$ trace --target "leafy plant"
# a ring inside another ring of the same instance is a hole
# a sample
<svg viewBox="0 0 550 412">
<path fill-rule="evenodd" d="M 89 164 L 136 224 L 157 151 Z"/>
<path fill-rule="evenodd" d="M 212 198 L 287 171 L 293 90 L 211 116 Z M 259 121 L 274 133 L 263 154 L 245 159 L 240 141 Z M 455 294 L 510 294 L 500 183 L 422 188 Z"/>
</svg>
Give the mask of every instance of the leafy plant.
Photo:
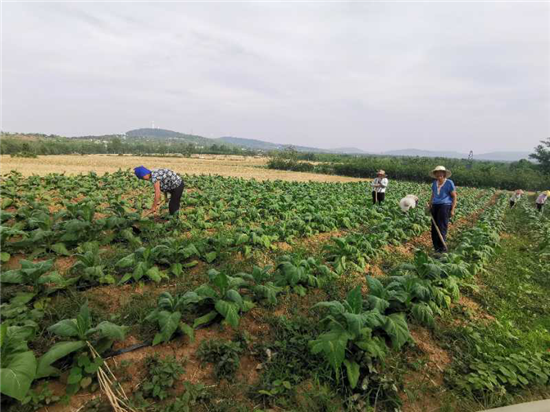
<svg viewBox="0 0 550 412">
<path fill-rule="evenodd" d="M 176 382 L 184 372 L 182 364 L 172 357 L 161 359 L 157 356 L 155 356 L 146 358 L 145 363 L 146 370 L 148 371 L 146 381 L 141 385 L 141 390 L 145 398 L 152 398 L 162 400 L 166 399 L 169 395 L 169 392 L 173 389 Z"/>
<path fill-rule="evenodd" d="M 164 292 L 159 296 L 157 308 L 146 317 L 145 321 L 157 322 L 160 332 L 156 334 L 153 340 L 153 345 L 163 342 L 168 342 L 177 331 L 189 336 L 192 341 L 194 338 L 194 330 L 185 323 L 181 321 L 182 312 L 191 304 L 200 302 L 201 298 L 197 294 L 190 292 L 183 295 L 174 297 L 168 292 Z"/>
<path fill-rule="evenodd" d="M 252 273 L 245 273 L 241 272 L 236 274 L 235 276 L 241 278 L 247 282 L 242 287 L 251 291 L 257 301 L 265 300 L 270 304 L 277 304 L 277 294 L 281 293 L 283 289 L 281 286 L 276 286 L 274 277 L 271 271 L 273 266 L 268 266 L 261 268 L 254 265 Z"/>
<path fill-rule="evenodd" d="M 116 266 L 122 269 L 133 268 L 132 273 L 126 273 L 119 282 L 121 284 L 133 279 L 134 281 L 138 281 L 145 277 L 147 277 L 155 282 L 159 282 L 164 278 L 168 278 L 168 276 L 155 265 L 155 260 L 160 258 L 163 253 L 169 252 L 168 248 L 164 245 L 159 245 L 152 248 L 141 247 L 131 254 L 123 258 L 116 263 Z"/>
<path fill-rule="evenodd" d="M 55 344 L 43 355 L 39 358 L 37 370 L 37 377 L 40 378 L 59 374 L 59 370 L 51 365 L 57 361 L 73 353 L 82 351 L 92 347 L 100 354 L 110 348 L 115 340 L 123 340 L 125 335 L 125 328 L 112 323 L 108 321 L 104 321 L 92 328 L 93 322 L 87 303 L 81 306 L 80 311 L 76 319 L 64 319 L 48 328 L 49 332 L 62 338 L 69 339 Z M 82 365 L 85 367 L 89 365 Z"/>
<path fill-rule="evenodd" d="M 196 295 L 188 295 L 188 297 L 194 296 L 203 308 L 210 310 L 206 314 L 196 319 L 193 328 L 209 323 L 214 320 L 217 316 L 221 315 L 228 324 L 235 328 L 237 327 L 240 319 L 240 313 L 246 312 L 254 307 L 254 304 L 248 300 L 243 299 L 238 290 L 245 283 L 242 278 L 229 276 L 222 272 L 211 269 L 208 274 L 210 280 L 209 284 L 203 284 L 193 292 Z"/>
<path fill-rule="evenodd" d="M 226 341 L 212 339 L 203 341 L 197 351 L 197 355 L 203 362 L 214 364 L 214 372 L 218 380 L 232 378 L 239 367 L 240 363 L 240 354 L 244 351 L 238 342 Z"/>
<path fill-rule="evenodd" d="M 305 296 L 307 287 L 319 288 L 325 285 L 330 281 L 335 279 L 338 276 L 326 266 L 319 263 L 315 259 L 311 257 L 307 259 L 296 259 L 290 256 L 282 256 L 278 262 L 274 276 L 274 282 L 276 286 L 283 287 L 291 290 L 301 296 Z"/>
<path fill-rule="evenodd" d="M 75 273 L 78 277 L 79 281 L 83 281 L 90 284 L 114 284 L 115 280 L 113 276 L 109 274 L 105 274 L 104 271 L 105 266 L 102 262 L 100 254 L 99 245 L 97 242 L 86 242 L 80 246 L 81 253 L 77 254 L 78 261 L 71 267 L 71 272 Z"/>
<path fill-rule="evenodd" d="M 408 329 L 403 319 L 397 316 L 385 317 L 377 310 L 364 311 L 360 287 L 356 287 L 348 293 L 346 300 L 342 303 L 337 301 L 317 303 L 313 308 L 327 308 L 329 314 L 320 321 L 325 331 L 316 339 L 310 342 L 311 351 L 315 354 L 322 354 L 335 371 L 339 370 L 343 363 L 346 368 L 348 380 L 352 389 L 357 385 L 360 374 L 360 363 L 363 357 L 384 358 L 386 353 L 384 341 L 379 337 L 372 336 L 373 329 L 384 328 L 398 347 L 405 343 L 409 338 Z"/>
<path fill-rule="evenodd" d="M 23 401 L 28 393 L 32 383 L 36 376 L 37 362 L 33 351 L 29 350 L 27 342 L 33 332 L 31 328 L 15 327 L 10 327 L 5 323 L 1 323 L 0 328 L 0 393 L 18 400 Z"/>
<path fill-rule="evenodd" d="M 64 288 L 76 281 L 74 280 L 66 280 L 56 271 L 50 272 L 54 264 L 54 260 L 41 261 L 36 263 L 24 259 L 20 260 L 21 268 L 0 273 L 0 283 L 31 285 L 35 294 L 42 293 L 51 293 L 56 290 Z M 45 288 L 49 284 L 55 285 L 52 287 Z"/>
</svg>

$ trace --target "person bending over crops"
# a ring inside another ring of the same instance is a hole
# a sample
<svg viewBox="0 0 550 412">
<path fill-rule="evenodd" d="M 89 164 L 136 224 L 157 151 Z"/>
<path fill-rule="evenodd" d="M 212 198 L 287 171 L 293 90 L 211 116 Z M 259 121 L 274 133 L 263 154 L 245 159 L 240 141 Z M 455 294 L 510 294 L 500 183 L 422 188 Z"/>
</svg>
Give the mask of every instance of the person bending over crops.
<svg viewBox="0 0 550 412">
<path fill-rule="evenodd" d="M 523 192 L 522 190 L 516 190 L 511 196 L 509 200 L 510 204 L 510 207 L 513 208 L 517 202 L 521 199 L 521 194 L 522 196 Z"/>
<path fill-rule="evenodd" d="M 454 216 L 457 202 L 457 195 L 455 185 L 453 181 L 448 178 L 451 176 L 451 171 L 442 166 L 438 166 L 429 174 L 435 179 L 432 185 L 432 194 L 428 205 L 430 212 L 433 217 L 431 231 L 431 235 L 434 248 L 437 253 L 442 253 L 446 251 L 446 246 L 445 242 L 450 218 Z"/>
<path fill-rule="evenodd" d="M 168 201 L 168 194 L 170 194 L 169 207 L 169 211 L 170 215 L 174 215 L 179 211 L 180 207 L 181 197 L 183 193 L 184 187 L 183 179 L 176 173 L 166 168 L 156 169 L 151 171 L 143 166 L 140 166 L 134 169 L 136 175 L 139 179 L 150 180 L 153 184 L 155 193 L 153 205 L 150 213 L 155 214 L 157 211 L 161 196 L 161 192 L 163 193 L 166 201 Z"/>
<path fill-rule="evenodd" d="M 536 202 L 536 206 L 538 211 L 541 212 L 543 211 L 543 207 L 548 198 L 550 194 L 550 191 L 545 191 L 547 192 L 543 192 L 537 197 Z"/>
<path fill-rule="evenodd" d="M 372 194 L 373 205 L 377 203 L 380 204 L 384 201 L 385 197 L 385 192 L 388 184 L 388 180 L 384 170 L 379 170 L 377 173 L 377 177 L 372 181 L 372 185 L 373 189 Z"/>
</svg>

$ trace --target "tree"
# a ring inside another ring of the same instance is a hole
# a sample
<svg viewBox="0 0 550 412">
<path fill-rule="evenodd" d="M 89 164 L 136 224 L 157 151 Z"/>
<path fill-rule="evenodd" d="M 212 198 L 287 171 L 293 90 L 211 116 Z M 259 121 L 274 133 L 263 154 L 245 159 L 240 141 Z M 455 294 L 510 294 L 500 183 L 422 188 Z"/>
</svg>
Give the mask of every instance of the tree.
<svg viewBox="0 0 550 412">
<path fill-rule="evenodd" d="M 545 140 L 539 141 L 543 144 L 538 145 L 535 149 L 535 153 L 530 154 L 529 157 L 539 162 L 539 167 L 542 171 L 542 172 L 546 174 L 550 174 L 550 137 Z"/>
</svg>

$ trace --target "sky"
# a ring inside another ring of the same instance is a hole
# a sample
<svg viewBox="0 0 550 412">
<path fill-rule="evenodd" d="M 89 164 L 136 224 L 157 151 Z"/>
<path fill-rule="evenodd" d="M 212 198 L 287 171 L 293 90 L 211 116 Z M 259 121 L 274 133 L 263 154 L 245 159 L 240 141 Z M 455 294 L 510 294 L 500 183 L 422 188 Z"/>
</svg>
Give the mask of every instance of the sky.
<svg viewBox="0 0 550 412">
<path fill-rule="evenodd" d="M 463 152 L 528 151 L 550 135 L 550 3 L 462 2 L 428 3 L 366 2 L 327 3 L 319 2 L 132 3 L 98 2 L 76 3 L 2 3 L 2 85 L 1 102 L 3 131 L 36 132 L 69 136 L 111 134 L 151 126 L 210 137 L 231 136 L 322 148 L 355 147 L 372 152 L 411 148 L 430 150 L 455 150 Z"/>
</svg>

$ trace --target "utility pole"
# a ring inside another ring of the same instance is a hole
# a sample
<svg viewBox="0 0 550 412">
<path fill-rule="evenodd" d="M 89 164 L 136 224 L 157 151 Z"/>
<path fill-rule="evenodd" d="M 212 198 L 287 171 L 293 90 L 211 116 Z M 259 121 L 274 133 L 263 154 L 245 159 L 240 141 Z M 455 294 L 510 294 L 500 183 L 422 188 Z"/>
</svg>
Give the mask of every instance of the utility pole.
<svg viewBox="0 0 550 412">
<path fill-rule="evenodd" d="M 467 169 L 471 169 L 473 164 L 474 154 L 472 150 L 471 150 L 468 156 L 468 162 L 466 166 Z"/>
</svg>

